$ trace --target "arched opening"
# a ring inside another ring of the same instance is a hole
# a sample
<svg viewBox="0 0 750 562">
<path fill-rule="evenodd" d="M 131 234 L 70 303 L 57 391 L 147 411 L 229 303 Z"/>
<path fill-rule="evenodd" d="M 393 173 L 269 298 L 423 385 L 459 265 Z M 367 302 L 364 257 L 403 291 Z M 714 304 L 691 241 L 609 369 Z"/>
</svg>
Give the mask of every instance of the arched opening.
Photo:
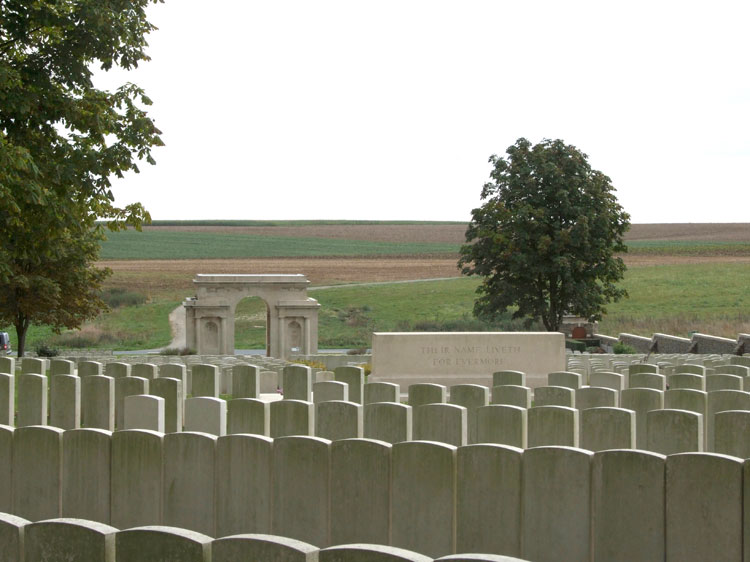
<svg viewBox="0 0 750 562">
<path fill-rule="evenodd" d="M 216 321 L 210 320 L 205 323 L 204 336 L 206 353 L 213 355 L 220 353 L 220 344 L 219 327 Z"/>
<path fill-rule="evenodd" d="M 250 350 L 258 354 L 268 355 L 268 323 L 269 309 L 267 303 L 259 297 L 248 297 L 241 300 L 237 305 L 235 311 L 235 348 L 239 350 Z"/>
<path fill-rule="evenodd" d="M 298 321 L 294 320 L 288 323 L 286 334 L 286 350 L 288 353 L 297 354 L 301 353 L 302 349 L 302 327 Z"/>
</svg>

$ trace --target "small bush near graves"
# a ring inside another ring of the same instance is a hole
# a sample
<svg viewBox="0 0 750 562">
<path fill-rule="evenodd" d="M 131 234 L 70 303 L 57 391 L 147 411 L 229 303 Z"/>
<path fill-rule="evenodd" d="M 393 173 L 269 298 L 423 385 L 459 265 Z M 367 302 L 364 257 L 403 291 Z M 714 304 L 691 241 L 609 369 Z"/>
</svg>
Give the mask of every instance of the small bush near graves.
<svg viewBox="0 0 750 562">
<path fill-rule="evenodd" d="M 637 350 L 631 346 L 618 341 L 613 347 L 613 352 L 616 354 L 633 354 L 637 353 Z"/>
<path fill-rule="evenodd" d="M 121 340 L 118 334 L 114 334 L 91 325 L 86 325 L 83 329 L 79 330 L 68 331 L 54 337 L 53 342 L 58 346 L 63 348 L 84 349 L 111 346 Z"/>
<path fill-rule="evenodd" d="M 166 348 L 161 351 L 159 355 L 170 356 L 178 356 L 197 355 L 197 350 L 187 347 L 180 347 L 178 348 Z"/>
<path fill-rule="evenodd" d="M 35 351 L 38 357 L 55 357 L 59 355 L 59 350 L 51 347 L 46 344 L 39 344 L 35 347 Z"/>
</svg>

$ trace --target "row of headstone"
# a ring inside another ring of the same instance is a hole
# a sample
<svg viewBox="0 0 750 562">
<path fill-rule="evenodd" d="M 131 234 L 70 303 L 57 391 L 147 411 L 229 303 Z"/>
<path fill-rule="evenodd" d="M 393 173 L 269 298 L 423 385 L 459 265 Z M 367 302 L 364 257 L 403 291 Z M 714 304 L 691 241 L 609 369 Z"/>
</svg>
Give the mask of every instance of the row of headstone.
<svg viewBox="0 0 750 562">
<path fill-rule="evenodd" d="M 243 562 L 248 560 L 271 562 L 403 562 L 432 562 L 466 560 L 465 555 L 450 555 L 436 559 L 405 549 L 380 545 L 352 544 L 333 546 L 321 549 L 309 543 L 281 536 L 262 534 L 244 534 L 215 539 L 197 532 L 165 526 L 119 530 L 112 526 L 87 520 L 55 519 L 34 523 L 13 515 L 0 513 L 0 548 L 3 552 L 3 559 L 15 562 L 28 562 L 40 560 L 47 562 L 68 562 L 72 560 L 87 560 L 101 562 L 141 562 L 145 560 L 178 560 L 182 562 Z M 520 558 L 472 553 L 469 559 L 475 562 L 523 562 Z"/>
<path fill-rule="evenodd" d="M 60 430 L 48 427 L 0 428 L 0 455 L 7 478 L 0 483 L 0 509 L 31 521 L 62 517 L 87 519 L 122 529 L 154 524 L 181 528 L 211 536 L 225 536 L 243 533 L 271 533 L 318 545 L 362 543 L 390 545 L 434 557 L 460 552 L 485 552 L 538 560 L 658 560 L 701 561 L 718 559 L 742 560 L 743 541 L 748 544 L 750 529 L 743 528 L 744 498 L 750 485 L 750 461 L 708 453 L 686 453 L 668 456 L 643 451 L 609 450 L 595 453 L 572 447 L 539 447 L 526 450 L 491 444 L 458 447 L 424 440 L 391 444 L 373 440 L 348 439 L 334 442 L 314 437 L 269 438 L 244 434 L 218 437 L 200 433 L 161 434 L 145 431 Z"/>
</svg>

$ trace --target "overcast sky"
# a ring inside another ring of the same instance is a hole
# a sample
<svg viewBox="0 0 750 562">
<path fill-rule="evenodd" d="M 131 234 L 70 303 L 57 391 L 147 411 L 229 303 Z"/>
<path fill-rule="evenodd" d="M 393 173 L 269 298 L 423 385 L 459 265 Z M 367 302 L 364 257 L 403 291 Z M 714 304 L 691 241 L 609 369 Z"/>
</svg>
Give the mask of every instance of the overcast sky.
<svg viewBox="0 0 750 562">
<path fill-rule="evenodd" d="M 502 153 L 521 136 L 536 141 L 559 138 L 587 153 L 591 165 L 609 176 L 633 222 L 749 222 L 750 203 L 750 75 L 748 71 L 750 2 L 738 2 L 421 1 L 168 0 L 149 9 L 150 21 L 160 28 L 148 37 L 151 60 L 132 73 L 110 73 L 96 83 L 105 88 L 130 80 L 145 88 L 154 103 L 150 110 L 167 146 L 154 150 L 157 166 L 141 165 L 141 173 L 114 182 L 117 204 L 141 201 L 156 219 L 307 219 L 468 220 L 490 171 L 488 156 Z"/>
</svg>

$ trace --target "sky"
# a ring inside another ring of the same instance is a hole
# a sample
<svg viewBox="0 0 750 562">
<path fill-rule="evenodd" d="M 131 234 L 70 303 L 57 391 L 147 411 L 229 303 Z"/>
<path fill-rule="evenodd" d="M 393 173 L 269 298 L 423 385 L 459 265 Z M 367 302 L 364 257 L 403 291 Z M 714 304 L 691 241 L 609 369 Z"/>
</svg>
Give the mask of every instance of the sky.
<svg viewBox="0 0 750 562">
<path fill-rule="evenodd" d="M 750 1 L 651 2 L 376 0 L 317 1 L 307 0 L 167 0 L 148 9 L 149 19 L 159 29 L 148 36 L 150 61 L 131 72 L 97 73 L 96 86 L 110 89 L 129 80 L 144 88 L 154 103 L 149 109 L 166 145 L 153 151 L 156 167 L 143 163 L 140 172 L 112 182 L 117 204 L 141 201 L 155 219 L 228 219 L 470 220 L 490 171 L 489 155 L 502 154 L 519 139 L 561 139 L 587 154 L 592 167 L 610 176 L 619 201 L 634 223 L 750 221 L 750 74 L 748 70 Z"/>
</svg>

